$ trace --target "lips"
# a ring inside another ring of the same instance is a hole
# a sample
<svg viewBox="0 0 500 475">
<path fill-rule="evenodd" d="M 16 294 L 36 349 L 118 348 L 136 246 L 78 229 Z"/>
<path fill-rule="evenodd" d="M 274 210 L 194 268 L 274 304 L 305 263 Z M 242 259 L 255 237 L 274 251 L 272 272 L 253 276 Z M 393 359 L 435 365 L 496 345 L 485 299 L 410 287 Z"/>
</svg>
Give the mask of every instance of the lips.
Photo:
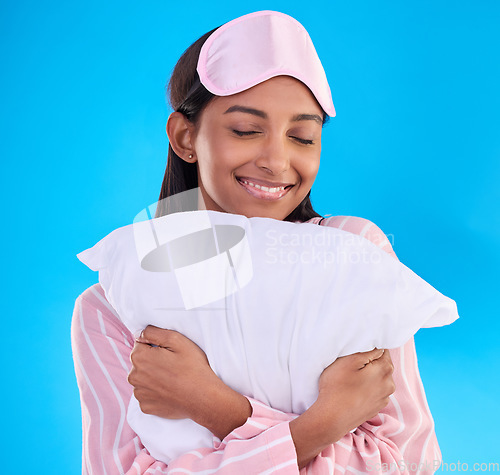
<svg viewBox="0 0 500 475">
<path fill-rule="evenodd" d="M 293 186 L 292 184 L 282 183 L 273 183 L 257 180 L 237 177 L 238 183 L 250 194 L 254 197 L 267 200 L 276 200 L 281 198 L 286 195 Z"/>
<path fill-rule="evenodd" d="M 269 188 L 278 187 L 282 187 L 293 186 L 293 183 L 286 182 L 288 183 L 271 182 L 264 180 L 251 177 L 239 176 L 235 178 L 239 179 L 237 180 L 243 180 L 253 184 L 256 185 L 264 186 Z"/>
</svg>

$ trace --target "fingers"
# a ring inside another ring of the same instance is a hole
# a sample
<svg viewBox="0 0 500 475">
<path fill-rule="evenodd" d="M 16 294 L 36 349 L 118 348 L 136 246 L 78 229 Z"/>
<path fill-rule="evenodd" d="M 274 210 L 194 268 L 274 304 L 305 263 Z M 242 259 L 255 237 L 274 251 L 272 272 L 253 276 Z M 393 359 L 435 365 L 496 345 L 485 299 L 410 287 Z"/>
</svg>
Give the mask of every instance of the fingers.
<svg viewBox="0 0 500 475">
<path fill-rule="evenodd" d="M 372 363 L 383 365 L 387 372 L 387 373 L 392 374 L 394 370 L 394 366 L 391 358 L 389 350 L 385 350 L 384 354 L 377 360 L 372 361 Z"/>
<path fill-rule="evenodd" d="M 388 351 L 383 349 L 375 348 L 374 349 L 366 352 L 356 353 L 347 357 L 352 359 L 353 364 L 359 369 L 363 369 L 369 364 L 382 358 Z"/>
<path fill-rule="evenodd" d="M 385 349 L 381 349 L 375 348 L 374 349 L 368 352 L 362 353 L 360 354 L 365 355 L 369 362 L 371 362 L 380 358 L 386 353 Z"/>
<path fill-rule="evenodd" d="M 153 375 L 160 361 L 164 361 L 165 359 L 171 353 L 156 345 L 153 347 L 149 344 L 136 341 L 129 357 L 132 364 L 128 377 L 128 382 L 134 387 L 142 384 L 142 383 Z"/>
<path fill-rule="evenodd" d="M 176 334 L 178 333 L 172 330 L 163 329 L 150 325 L 149 324 L 142 332 L 140 336 L 135 340 L 139 343 L 142 343 L 150 345 L 159 346 L 165 348 L 169 348 L 175 338 L 172 334 Z"/>
<path fill-rule="evenodd" d="M 374 367 L 379 369 L 383 378 L 383 384 L 384 392 L 386 396 L 383 403 L 383 407 L 387 406 L 389 400 L 389 396 L 395 392 L 396 388 L 394 380 L 392 376 L 394 369 L 394 365 L 393 365 L 389 350 L 385 350 L 384 354 L 376 360 L 372 361 L 372 364 Z"/>
<path fill-rule="evenodd" d="M 143 330 L 138 338 L 135 340 L 140 343 L 151 344 L 158 344 L 161 337 L 160 335 L 161 329 L 155 326 L 149 325 Z M 160 330 L 160 332 L 157 331 Z"/>
</svg>

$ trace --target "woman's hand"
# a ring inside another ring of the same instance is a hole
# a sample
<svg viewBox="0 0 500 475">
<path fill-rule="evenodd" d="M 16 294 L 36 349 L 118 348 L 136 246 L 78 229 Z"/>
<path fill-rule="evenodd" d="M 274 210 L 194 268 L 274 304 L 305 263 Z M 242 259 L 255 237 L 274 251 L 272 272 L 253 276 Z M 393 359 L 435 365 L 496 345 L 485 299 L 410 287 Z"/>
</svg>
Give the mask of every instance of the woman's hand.
<svg viewBox="0 0 500 475">
<path fill-rule="evenodd" d="M 359 353 L 339 358 L 335 362 L 325 369 L 320 378 L 318 404 L 324 407 L 326 417 L 330 417 L 344 434 L 377 415 L 389 402 L 389 396 L 396 390 L 392 375 L 394 367 L 388 350 L 375 349 L 369 352 Z"/>
<path fill-rule="evenodd" d="M 319 395 L 317 401 L 302 415 L 290 423 L 290 428 L 297 450 L 299 468 L 303 467 L 326 447 L 342 438 L 345 434 L 378 414 L 389 403 L 389 397 L 396 389 L 392 378 L 393 366 L 388 350 L 375 349 L 369 352 L 359 353 L 339 358 L 324 370 L 319 380 Z"/>
<path fill-rule="evenodd" d="M 234 429 L 242 425 L 251 414 L 251 407 L 249 401 L 224 384 L 211 369 L 205 353 L 192 341 L 178 332 L 171 330 L 165 330 L 149 325 L 137 340 L 131 355 L 132 367 L 127 381 L 134 387 L 134 395 L 138 401 L 143 412 L 170 419 L 189 418 L 210 430 L 213 434 L 222 439 Z"/>
</svg>

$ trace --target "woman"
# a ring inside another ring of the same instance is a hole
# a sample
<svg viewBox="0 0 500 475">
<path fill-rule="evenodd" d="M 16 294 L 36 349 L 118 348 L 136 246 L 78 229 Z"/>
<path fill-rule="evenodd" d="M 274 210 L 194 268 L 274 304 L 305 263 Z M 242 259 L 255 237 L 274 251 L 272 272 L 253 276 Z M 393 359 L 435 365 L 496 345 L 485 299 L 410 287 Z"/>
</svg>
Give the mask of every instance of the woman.
<svg viewBox="0 0 500 475">
<path fill-rule="evenodd" d="M 72 327 L 72 337 L 77 377 L 81 393 L 84 436 L 83 467 L 84 473 L 297 473 L 301 469 L 314 473 L 379 472 L 391 470 L 434 472 L 440 463 L 440 454 L 417 368 L 413 339 L 398 350 L 378 350 L 339 358 L 321 374 L 318 401 L 302 415 L 285 414 L 230 389 L 213 373 L 203 351 L 180 333 L 148 327 L 136 342 L 123 325 L 97 283 L 77 298 Z M 395 256 L 386 237 L 374 224 L 360 218 L 344 217 L 322 218 L 312 209 L 309 194 L 319 167 L 322 127 L 329 115 L 335 114 L 324 75 L 304 30 L 294 19 L 276 12 L 257 12 L 235 20 L 206 34 L 188 48 L 177 64 L 169 82 L 170 101 L 175 111 L 168 119 L 169 157 L 156 216 L 168 213 L 165 198 L 199 186 L 199 207 L 217 211 L 334 226 L 364 236 Z M 133 390 L 145 413 L 168 418 L 189 418 L 210 430 L 215 435 L 213 447 L 192 451 L 171 462 L 168 467 L 152 459 L 125 421 L 126 407 Z M 267 77 L 260 69 L 266 60 L 281 62 Z M 272 55 L 259 43 L 263 38 Z M 224 66 L 224 60 L 239 67 Z"/>
</svg>

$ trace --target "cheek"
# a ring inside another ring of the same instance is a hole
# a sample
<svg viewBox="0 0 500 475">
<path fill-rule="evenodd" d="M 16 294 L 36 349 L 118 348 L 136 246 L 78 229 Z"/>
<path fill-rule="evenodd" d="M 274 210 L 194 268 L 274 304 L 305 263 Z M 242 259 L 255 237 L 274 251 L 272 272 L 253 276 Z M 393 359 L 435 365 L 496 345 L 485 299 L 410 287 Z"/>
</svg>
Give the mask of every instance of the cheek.
<svg viewBox="0 0 500 475">
<path fill-rule="evenodd" d="M 218 140 L 214 140 L 205 156 L 200 157 L 200 167 L 208 168 L 207 172 L 213 175 L 225 176 L 233 172 L 242 166 L 255 159 L 257 155 L 257 151 L 247 143 L 230 140 L 225 140 L 223 136 Z"/>
<path fill-rule="evenodd" d="M 225 133 L 216 128 L 207 127 L 202 130 L 197 139 L 196 144 L 196 151 L 201 162 L 205 161 L 211 165 L 219 165 L 227 161 L 228 157 L 234 154 L 234 144 L 232 144 Z"/>
<path fill-rule="evenodd" d="M 315 179 L 319 169 L 320 162 L 319 155 L 320 154 L 308 157 L 304 157 L 299 166 L 300 172 L 304 181 L 309 182 L 313 182 Z"/>
</svg>

